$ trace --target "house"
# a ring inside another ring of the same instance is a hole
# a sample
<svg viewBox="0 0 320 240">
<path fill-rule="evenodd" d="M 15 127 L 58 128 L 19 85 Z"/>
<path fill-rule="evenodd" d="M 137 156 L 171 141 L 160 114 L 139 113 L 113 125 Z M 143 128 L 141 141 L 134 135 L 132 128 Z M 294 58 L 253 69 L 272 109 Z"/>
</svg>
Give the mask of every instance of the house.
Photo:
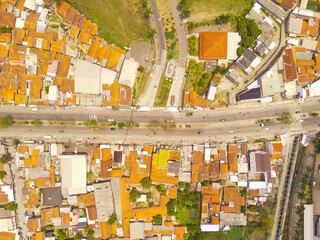
<svg viewBox="0 0 320 240">
<path fill-rule="evenodd" d="M 217 87 L 213 86 L 213 82 L 210 82 L 209 87 L 207 93 L 207 100 L 212 101 L 214 101 L 216 93 Z"/>
<path fill-rule="evenodd" d="M 119 82 L 120 84 L 128 86 L 132 88 L 134 84 L 137 72 L 138 66 L 139 68 L 139 63 L 132 58 L 128 59 L 125 59 L 123 64 L 119 79 Z"/>
<path fill-rule="evenodd" d="M 235 63 L 240 69 L 247 73 L 250 73 L 260 62 L 260 60 L 253 51 L 253 50 L 249 48 L 247 49 L 246 49 L 242 56 L 238 59 L 237 60 Z"/>
<path fill-rule="evenodd" d="M 97 211 L 97 221 L 100 222 L 106 222 L 111 214 L 114 213 L 114 201 L 112 193 L 111 183 L 109 182 L 110 181 L 106 182 L 94 184 L 94 190 L 95 200 Z"/>
<path fill-rule="evenodd" d="M 238 46 L 238 44 L 241 40 L 239 33 L 233 32 L 200 32 L 200 49 L 199 58 L 203 60 L 234 60 L 238 57 L 236 53 Z"/>
<path fill-rule="evenodd" d="M 290 82 L 298 79 L 296 65 L 293 54 L 293 51 L 291 47 L 290 49 L 286 49 L 284 55 L 282 56 L 283 62 L 283 69 L 284 79 L 286 82 Z"/>
<path fill-rule="evenodd" d="M 60 155 L 58 156 L 61 162 L 61 168 L 62 188 L 62 195 L 64 196 L 68 196 L 73 195 L 82 194 L 87 192 L 86 186 L 87 172 L 87 156 L 83 154 L 79 154 L 75 155 L 71 154 L 72 155 Z"/>
</svg>

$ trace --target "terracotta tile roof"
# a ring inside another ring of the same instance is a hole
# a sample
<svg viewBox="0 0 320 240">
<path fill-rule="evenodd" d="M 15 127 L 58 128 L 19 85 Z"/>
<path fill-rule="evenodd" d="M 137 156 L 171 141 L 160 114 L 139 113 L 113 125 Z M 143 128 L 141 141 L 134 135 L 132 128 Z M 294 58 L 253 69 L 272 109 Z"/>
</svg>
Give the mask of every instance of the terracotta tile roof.
<svg viewBox="0 0 320 240">
<path fill-rule="evenodd" d="M 78 44 L 85 44 L 89 45 L 91 39 L 91 35 L 89 33 L 85 32 L 81 32 L 78 39 Z"/>
<path fill-rule="evenodd" d="M 74 19 L 78 13 L 78 12 L 75 8 L 71 7 L 67 10 L 65 17 L 64 16 L 64 21 L 66 21 L 68 23 L 72 24 L 72 23 Z"/>
<path fill-rule="evenodd" d="M 78 27 L 74 25 L 73 25 L 70 31 L 69 32 L 70 37 L 74 39 L 75 38 L 76 38 L 79 32 L 79 27 Z"/>
<path fill-rule="evenodd" d="M 117 46 L 113 46 L 113 47 L 110 54 L 109 58 L 107 60 L 106 66 L 110 68 L 113 68 L 115 70 L 122 55 L 126 53 L 127 52 L 123 49 Z"/>
<path fill-rule="evenodd" d="M 91 220 L 97 220 L 97 210 L 95 206 L 93 207 L 88 207 L 87 209 L 88 219 Z"/>
<path fill-rule="evenodd" d="M 59 218 L 60 216 L 59 207 L 54 207 L 56 208 L 41 209 L 40 212 L 41 220 L 41 224 L 44 226 L 53 224 L 52 223 L 52 218 Z"/>
<path fill-rule="evenodd" d="M 182 240 L 184 239 L 184 235 L 186 231 L 186 228 L 183 226 L 174 226 L 174 230 L 175 240 Z"/>
<path fill-rule="evenodd" d="M 109 227 L 107 223 L 108 222 L 100 222 L 100 226 L 101 236 L 102 239 L 108 239 L 110 236 L 110 232 Z"/>
<path fill-rule="evenodd" d="M 193 151 L 193 161 L 194 163 L 203 164 L 204 158 L 203 152 L 199 151 Z"/>
<path fill-rule="evenodd" d="M 83 194 L 85 195 L 81 195 L 77 196 L 77 199 L 79 204 L 87 207 L 91 206 L 95 206 L 95 198 L 94 194 Z"/>
<path fill-rule="evenodd" d="M 98 40 L 94 39 L 92 42 L 88 52 L 88 56 L 94 59 L 98 58 L 97 57 L 98 52 L 101 42 Z"/>
<path fill-rule="evenodd" d="M 294 61 L 293 54 L 293 53 L 292 49 L 286 49 L 285 52 L 286 53 L 282 56 L 283 60 L 283 65 L 284 69 L 283 74 L 284 72 L 284 78 L 286 82 L 288 82 L 293 81 L 297 79 L 297 74 L 296 65 Z"/>
<path fill-rule="evenodd" d="M 121 85 L 116 81 L 115 81 L 111 84 L 113 85 L 104 84 L 103 86 L 103 90 L 106 91 L 110 91 L 111 97 L 109 95 L 108 98 L 104 95 L 102 97 L 102 105 L 107 106 L 119 106 L 120 98 L 120 91 Z"/>
<path fill-rule="evenodd" d="M 123 224 L 122 222 L 123 230 L 123 236 L 126 238 L 130 237 L 130 220 L 129 218 L 125 218 L 124 220 L 123 218 Z"/>
<path fill-rule="evenodd" d="M 211 210 L 212 214 L 219 214 L 220 212 L 220 204 L 212 204 L 212 212 Z"/>
<path fill-rule="evenodd" d="M 313 26 L 309 25 L 308 21 L 305 21 L 305 19 L 302 23 L 301 32 L 300 34 L 302 35 L 309 36 L 317 36 L 318 34 L 319 24 L 319 20 L 320 19 L 316 18 L 311 19 L 313 20 Z"/>
<path fill-rule="evenodd" d="M 301 83 L 310 83 L 314 81 L 315 80 L 315 76 L 312 74 L 304 74 L 302 75 L 298 75 L 298 82 Z"/>
<path fill-rule="evenodd" d="M 59 6 L 57 10 L 57 11 L 61 16 L 65 17 L 66 14 L 69 8 L 71 8 L 71 5 L 64 1 L 62 1 Z"/>
<path fill-rule="evenodd" d="M 18 152 L 21 154 L 29 153 L 28 152 L 28 147 L 26 146 L 21 146 L 18 148 Z"/>
<path fill-rule="evenodd" d="M 70 225 L 69 224 L 71 221 L 70 213 L 66 213 L 62 212 L 60 213 L 62 218 L 62 223 L 66 225 Z"/>
<path fill-rule="evenodd" d="M 227 59 L 227 45 L 228 33 L 226 32 L 201 32 L 200 35 L 200 59 L 208 59 L 212 60 L 221 59 Z"/>
<path fill-rule="evenodd" d="M 0 17 L 0 26 L 8 26 L 12 28 L 16 27 L 15 26 L 15 23 L 16 19 L 14 13 L 12 12 L 1 12 Z"/>
<path fill-rule="evenodd" d="M 88 19 L 87 19 L 84 24 L 81 30 L 81 32 L 85 32 L 90 33 L 93 37 L 93 35 L 97 35 L 95 34 L 97 33 L 99 29 L 98 26 Z"/>
<path fill-rule="evenodd" d="M 220 164 L 220 173 L 222 174 L 224 174 L 228 173 L 228 165 L 226 164 Z"/>
<path fill-rule="evenodd" d="M 40 227 L 40 218 L 36 218 L 38 219 L 29 219 L 27 223 L 27 227 L 29 232 L 33 232 L 32 233 L 37 231 Z"/>
<path fill-rule="evenodd" d="M 0 232 L 0 239 L 7 240 L 15 240 L 16 238 L 16 233 L 6 232 Z"/>
<path fill-rule="evenodd" d="M 176 199 L 177 197 L 177 188 L 174 188 L 170 187 L 169 190 L 168 195 L 170 199 Z"/>
<path fill-rule="evenodd" d="M 12 34 L 10 33 L 1 33 L 0 36 L 0 42 L 4 42 L 9 43 L 12 41 Z"/>
<path fill-rule="evenodd" d="M 120 91 L 120 95 L 119 104 L 123 106 L 131 106 L 132 99 L 132 95 L 133 89 L 131 87 L 125 86 L 121 86 Z"/>
<path fill-rule="evenodd" d="M 235 187 L 225 187 L 224 190 L 224 202 L 230 204 L 227 206 L 221 206 L 221 211 L 223 211 L 227 213 L 237 213 L 241 212 L 241 197 L 240 193 L 238 193 Z"/>
<path fill-rule="evenodd" d="M 56 84 L 59 88 L 59 91 L 64 92 L 70 92 L 74 93 L 74 80 L 63 78 L 55 78 L 54 83 L 55 86 Z"/>
<path fill-rule="evenodd" d="M 44 233 L 42 232 L 38 232 L 30 238 L 32 239 L 30 240 L 43 240 L 44 238 Z"/>
<path fill-rule="evenodd" d="M 252 199 L 255 197 L 258 197 L 259 195 L 259 190 L 255 189 L 257 190 L 251 190 L 250 188 L 249 193 L 249 198 Z"/>
<path fill-rule="evenodd" d="M 71 57 L 64 55 L 61 59 L 58 70 L 57 75 L 57 77 L 67 78 L 68 76 L 71 60 Z"/>
</svg>

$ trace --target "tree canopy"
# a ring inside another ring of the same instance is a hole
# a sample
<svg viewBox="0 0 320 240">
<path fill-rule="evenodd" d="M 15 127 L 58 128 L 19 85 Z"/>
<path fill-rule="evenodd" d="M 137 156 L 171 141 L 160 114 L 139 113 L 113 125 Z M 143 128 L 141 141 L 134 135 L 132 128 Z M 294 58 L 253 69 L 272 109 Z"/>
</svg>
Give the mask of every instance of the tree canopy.
<svg viewBox="0 0 320 240">
<path fill-rule="evenodd" d="M 0 126 L 1 128 L 5 128 L 11 126 L 13 123 L 12 117 L 8 115 L 6 116 L 5 116 L 1 118 L 0 119 Z"/>
<path fill-rule="evenodd" d="M 257 39 L 261 32 L 256 22 L 252 19 L 248 19 L 244 17 L 239 17 L 238 22 L 237 29 L 241 37 L 241 40 L 239 44 L 241 46 L 237 49 L 237 53 L 240 57 L 244 51 L 249 47 L 254 48 L 255 46 L 256 39 Z"/>
</svg>

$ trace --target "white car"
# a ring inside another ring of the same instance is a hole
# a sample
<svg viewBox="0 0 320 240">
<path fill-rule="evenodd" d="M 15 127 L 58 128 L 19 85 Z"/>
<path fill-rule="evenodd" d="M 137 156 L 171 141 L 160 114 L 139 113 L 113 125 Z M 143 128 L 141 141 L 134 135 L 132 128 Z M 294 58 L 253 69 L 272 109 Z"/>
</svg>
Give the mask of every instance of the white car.
<svg viewBox="0 0 320 240">
<path fill-rule="evenodd" d="M 108 118 L 107 121 L 109 122 L 113 122 L 113 119 L 112 118 Z"/>
<path fill-rule="evenodd" d="M 96 118 L 96 115 L 90 115 L 90 118 L 94 118 L 92 119 Z"/>
<path fill-rule="evenodd" d="M 299 122 L 300 123 L 301 123 L 305 120 L 301 119 L 297 121 Z"/>
<path fill-rule="evenodd" d="M 157 86 L 154 86 L 153 90 L 156 91 L 157 90 Z"/>
<path fill-rule="evenodd" d="M 266 127 L 262 129 L 266 131 L 270 129 Z"/>
<path fill-rule="evenodd" d="M 231 130 L 226 131 L 229 133 L 233 133 L 235 131 Z"/>
<path fill-rule="evenodd" d="M 77 154 L 77 148 L 74 148 L 74 153 Z"/>
</svg>

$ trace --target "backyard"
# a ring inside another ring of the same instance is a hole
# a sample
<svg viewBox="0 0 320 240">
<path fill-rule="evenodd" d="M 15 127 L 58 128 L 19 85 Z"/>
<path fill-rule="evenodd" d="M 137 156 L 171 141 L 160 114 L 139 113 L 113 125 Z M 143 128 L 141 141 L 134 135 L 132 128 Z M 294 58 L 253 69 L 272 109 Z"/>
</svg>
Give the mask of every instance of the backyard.
<svg viewBox="0 0 320 240">
<path fill-rule="evenodd" d="M 221 14 L 228 13 L 230 13 L 236 15 L 240 15 L 244 9 L 245 9 L 250 6 L 252 1 L 250 0 L 195 0 L 186 0 L 186 6 L 190 11 L 190 16 L 188 19 L 191 21 L 200 21 L 209 20 Z"/>
<path fill-rule="evenodd" d="M 129 47 L 131 41 L 135 40 L 146 41 L 148 37 L 149 30 L 147 21 L 143 14 L 143 8 L 140 0 L 133 0 L 129 1 L 123 0 L 98 0 L 94 1 L 82 0 L 66 0 L 80 11 L 87 17 L 95 23 L 97 24 L 100 29 L 99 37 L 102 37 L 108 41 L 123 47 L 125 46 Z"/>
<path fill-rule="evenodd" d="M 161 80 L 158 89 L 156 97 L 154 104 L 154 106 L 166 106 L 167 102 L 170 92 L 172 83 L 172 79 L 171 78 L 167 78 L 163 76 L 162 75 Z"/>
</svg>

